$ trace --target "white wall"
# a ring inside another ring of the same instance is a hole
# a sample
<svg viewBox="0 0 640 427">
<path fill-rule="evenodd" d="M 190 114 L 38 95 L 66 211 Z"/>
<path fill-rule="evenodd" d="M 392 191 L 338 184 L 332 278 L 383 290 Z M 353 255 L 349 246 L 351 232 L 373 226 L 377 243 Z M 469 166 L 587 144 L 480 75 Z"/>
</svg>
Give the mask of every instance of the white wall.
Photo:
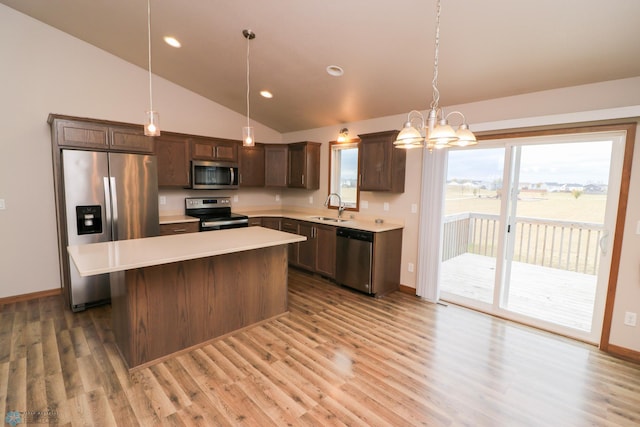
<svg viewBox="0 0 640 427">
<path fill-rule="evenodd" d="M 49 129 L 46 120 L 49 113 L 55 113 L 141 124 L 148 100 L 147 72 L 0 4 L 0 79 L 3 89 L 0 105 L 0 198 L 5 199 L 7 209 L 0 212 L 0 298 L 55 288 L 60 285 L 59 278 Z M 467 117 L 474 131 L 487 131 L 555 123 L 565 123 L 621 117 L 640 116 L 640 78 L 630 79 L 569 88 L 457 106 Z M 161 129 L 172 131 L 237 139 L 244 120 L 242 116 L 161 79 L 154 78 L 154 105 L 160 113 Z M 634 164 L 611 339 L 612 344 L 640 352 L 640 328 L 622 326 L 624 311 L 640 312 L 640 237 L 634 233 L 640 216 L 640 200 L 634 196 L 640 193 L 640 150 L 635 151 Z M 358 215 L 399 219 L 405 222 L 403 245 L 401 283 L 410 287 L 416 287 L 416 274 L 407 272 L 408 263 L 417 263 L 418 214 L 410 213 L 411 204 L 419 204 L 421 164 L 419 151 L 409 150 L 407 154 L 407 172 L 406 191 L 402 194 L 387 195 L 380 193 L 363 192 L 360 199 L 370 204 Z M 288 205 L 321 209 L 327 193 L 328 141 L 335 139 L 340 126 L 315 129 L 283 135 L 255 123 L 260 140 L 264 142 L 290 142 L 308 140 L 323 143 L 321 159 L 321 187 L 319 191 L 284 190 L 281 201 Z M 406 116 L 398 115 L 344 125 L 352 135 L 400 128 Z M 244 190 L 233 193 L 240 198 L 234 206 L 279 205 L 275 200 L 278 191 Z M 180 211 L 185 193 L 178 191 L 162 191 L 169 201 L 163 209 Z M 385 201 L 391 205 L 387 213 L 382 208 Z M 425 105 L 406 108 L 425 108 L 429 100 L 425 98 Z"/>
<path fill-rule="evenodd" d="M 0 199 L 5 199 L 6 209 L 0 211 L 0 298 L 60 287 L 52 173 L 51 139 L 47 116 L 52 113 L 142 124 L 148 104 L 148 72 L 0 4 L 0 80 L 3 84 L 0 99 Z M 154 106 L 160 113 L 161 129 L 194 134 L 240 139 L 245 117 L 159 78 L 154 77 Z M 281 134 L 254 122 L 257 134 L 262 142 L 281 142 Z"/>
</svg>

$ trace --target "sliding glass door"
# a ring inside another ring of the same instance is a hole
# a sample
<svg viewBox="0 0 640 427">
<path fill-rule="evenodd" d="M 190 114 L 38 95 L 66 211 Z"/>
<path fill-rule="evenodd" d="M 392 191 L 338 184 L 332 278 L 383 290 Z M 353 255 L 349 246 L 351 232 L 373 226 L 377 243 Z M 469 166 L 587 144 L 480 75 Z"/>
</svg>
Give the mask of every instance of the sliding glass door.
<svg viewBox="0 0 640 427">
<path fill-rule="evenodd" d="M 447 191 L 443 228 L 441 290 L 443 299 L 486 311 L 588 341 L 597 342 L 600 333 L 610 261 L 609 245 L 615 225 L 625 135 L 613 134 L 581 134 L 573 135 L 498 141 L 485 144 L 494 147 L 451 151 L 448 158 Z"/>
</svg>

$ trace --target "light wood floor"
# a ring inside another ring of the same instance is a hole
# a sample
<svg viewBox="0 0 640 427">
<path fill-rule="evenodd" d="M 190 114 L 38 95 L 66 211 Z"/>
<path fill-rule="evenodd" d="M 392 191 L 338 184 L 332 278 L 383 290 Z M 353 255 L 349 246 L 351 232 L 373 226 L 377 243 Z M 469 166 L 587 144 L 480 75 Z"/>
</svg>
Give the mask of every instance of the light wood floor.
<svg viewBox="0 0 640 427">
<path fill-rule="evenodd" d="M 2 421 L 11 410 L 24 418 L 56 425 L 133 426 L 178 425 L 267 425 L 478 426 L 539 426 L 640 425 L 640 366 L 616 359 L 583 344 L 453 306 L 434 305 L 398 292 L 381 299 L 373 299 L 295 270 L 290 272 L 289 314 L 129 375 L 114 346 L 107 306 L 75 314 L 62 309 L 59 296 L 0 306 L 0 414 Z"/>
</svg>

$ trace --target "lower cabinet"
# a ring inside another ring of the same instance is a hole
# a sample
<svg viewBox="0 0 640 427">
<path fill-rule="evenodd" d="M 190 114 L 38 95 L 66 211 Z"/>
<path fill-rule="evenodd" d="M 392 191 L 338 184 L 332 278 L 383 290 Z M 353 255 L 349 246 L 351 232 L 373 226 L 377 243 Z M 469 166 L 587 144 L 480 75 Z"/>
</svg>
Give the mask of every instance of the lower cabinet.
<svg viewBox="0 0 640 427">
<path fill-rule="evenodd" d="M 160 236 L 179 234 L 190 233 L 195 232 L 199 232 L 199 222 L 183 222 L 179 223 L 160 224 Z"/>
<path fill-rule="evenodd" d="M 289 219 L 282 219 L 282 231 L 298 234 L 307 237 L 306 241 L 289 245 L 289 264 L 331 278 L 335 278 L 335 269 L 336 227 L 304 221 L 300 221 Z"/>
<path fill-rule="evenodd" d="M 316 237 L 315 237 L 317 248 L 315 269 L 318 273 L 331 278 L 335 278 L 336 264 L 336 227 L 321 225 L 316 225 Z"/>
<path fill-rule="evenodd" d="M 338 227 L 334 226 L 286 218 L 268 217 L 260 217 L 262 227 L 271 228 L 307 237 L 306 241 L 288 245 L 288 257 L 289 265 L 310 271 L 331 279 L 336 279 L 336 249 L 337 241 L 336 232 Z M 400 279 L 402 241 L 403 229 L 398 229 L 374 233 L 373 249 L 371 271 L 371 293 L 378 297 L 399 289 Z"/>
<path fill-rule="evenodd" d="M 277 230 L 281 230 L 281 218 L 277 217 L 263 217 L 262 216 L 261 221 L 263 227 L 272 229 Z"/>
</svg>

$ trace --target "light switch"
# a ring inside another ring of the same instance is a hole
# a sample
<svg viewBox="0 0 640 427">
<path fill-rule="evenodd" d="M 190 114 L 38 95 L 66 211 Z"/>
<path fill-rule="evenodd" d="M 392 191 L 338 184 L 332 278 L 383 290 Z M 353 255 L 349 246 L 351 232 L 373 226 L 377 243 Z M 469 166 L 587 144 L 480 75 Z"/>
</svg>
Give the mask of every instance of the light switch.
<svg viewBox="0 0 640 427">
<path fill-rule="evenodd" d="M 0 199 L 0 210 L 2 210 L 6 209 L 5 202 L 5 200 L 4 199 Z"/>
<path fill-rule="evenodd" d="M 383 210 L 385 211 L 389 211 L 389 204 L 390 203 L 386 202 L 383 205 Z"/>
<path fill-rule="evenodd" d="M 166 196 L 160 196 L 159 199 L 159 204 L 162 205 L 166 205 Z"/>
<path fill-rule="evenodd" d="M 415 204 L 411 204 L 411 213 L 417 213 L 418 208 L 417 204 L 413 203 Z"/>
</svg>

